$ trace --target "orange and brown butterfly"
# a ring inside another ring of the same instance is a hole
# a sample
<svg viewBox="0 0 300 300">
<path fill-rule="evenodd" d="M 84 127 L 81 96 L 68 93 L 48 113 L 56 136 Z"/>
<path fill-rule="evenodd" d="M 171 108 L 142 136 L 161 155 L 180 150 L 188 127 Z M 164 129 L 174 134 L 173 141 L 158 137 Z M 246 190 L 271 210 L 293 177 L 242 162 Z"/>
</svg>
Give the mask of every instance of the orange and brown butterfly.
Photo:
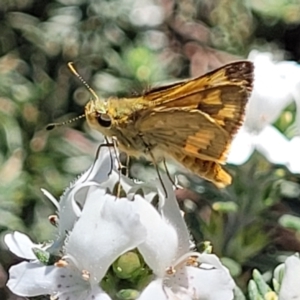
<svg viewBox="0 0 300 300">
<path fill-rule="evenodd" d="M 93 93 L 96 98 L 87 103 L 85 110 L 85 116 L 89 125 L 107 137 L 113 137 L 117 139 L 119 148 L 130 156 L 144 156 L 155 161 L 163 159 L 173 159 L 194 173 L 212 182 L 219 187 L 224 187 L 231 183 L 231 177 L 222 167 L 226 160 L 230 145 L 235 134 L 242 124 L 244 117 L 246 104 L 252 90 L 253 82 L 253 64 L 248 61 L 240 61 L 231 63 L 197 78 L 191 79 L 166 86 L 151 89 L 138 96 L 127 98 L 111 97 L 107 99 L 100 99 Z M 69 65 L 72 71 L 80 78 L 75 69 Z"/>
</svg>

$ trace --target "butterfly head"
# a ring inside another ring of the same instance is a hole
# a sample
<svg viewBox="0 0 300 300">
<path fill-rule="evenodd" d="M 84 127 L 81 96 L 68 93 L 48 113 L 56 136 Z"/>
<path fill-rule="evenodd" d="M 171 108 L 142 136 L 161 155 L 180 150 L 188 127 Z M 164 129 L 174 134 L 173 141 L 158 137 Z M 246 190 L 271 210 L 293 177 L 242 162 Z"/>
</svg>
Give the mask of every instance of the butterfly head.
<svg viewBox="0 0 300 300">
<path fill-rule="evenodd" d="M 89 101 L 85 107 L 85 113 L 86 119 L 89 125 L 90 126 L 95 129 L 101 132 L 102 134 L 110 136 L 109 132 L 112 125 L 113 121 L 108 111 L 107 104 L 103 99 L 96 99 L 98 100 L 93 100 Z"/>
</svg>

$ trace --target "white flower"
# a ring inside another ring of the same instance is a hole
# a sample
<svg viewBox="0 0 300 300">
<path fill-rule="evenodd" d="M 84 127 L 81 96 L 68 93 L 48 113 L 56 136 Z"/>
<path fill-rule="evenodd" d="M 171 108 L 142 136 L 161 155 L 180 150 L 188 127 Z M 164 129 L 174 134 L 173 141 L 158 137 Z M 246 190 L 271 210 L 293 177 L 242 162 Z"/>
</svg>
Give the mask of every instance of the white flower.
<svg viewBox="0 0 300 300">
<path fill-rule="evenodd" d="M 162 187 L 159 188 L 160 194 L 160 206 L 159 208 L 160 216 L 155 216 L 154 212 L 150 214 L 146 214 L 147 218 L 143 218 L 142 222 L 147 229 L 147 239 L 138 248 L 148 266 L 152 269 L 155 279 L 147 286 L 138 299 L 140 300 L 165 299 L 194 299 L 225 300 L 233 299 L 233 290 L 235 285 L 227 269 L 223 266 L 215 255 L 209 254 L 202 254 L 190 251 L 190 243 L 188 230 L 184 222 L 177 203 L 171 184 L 168 180 L 164 180 L 164 184 L 168 194 L 165 198 Z M 200 264 L 200 267 L 195 267 L 193 263 Z"/>
<path fill-rule="evenodd" d="M 61 300 L 112 299 L 100 286 L 111 265 L 123 254 L 134 249 L 138 249 L 149 268 L 153 271 L 154 279 L 141 293 L 139 300 L 152 299 L 157 296 L 161 299 L 221 299 L 228 300 L 233 298 L 234 283 L 229 274 L 228 270 L 223 267 L 216 256 L 209 254 L 202 254 L 190 251 L 190 237 L 175 197 L 172 185 L 167 177 L 163 175 L 164 189 L 158 180 L 147 184 L 136 184 L 112 170 L 113 164 L 108 148 L 102 148 L 98 162 L 86 173 L 65 193 L 57 205 L 59 217 L 58 237 L 52 244 L 38 245 L 33 244 L 27 237 L 19 233 L 10 234 L 6 236 L 5 241 L 11 251 L 17 255 L 28 260 L 10 268 L 10 276 L 7 286 L 17 295 L 28 297 L 48 294 Z M 127 198 L 118 198 L 110 193 L 119 179 L 123 190 L 127 194 Z M 152 201 L 155 194 L 159 196 L 158 209 L 153 206 Z M 144 197 L 136 194 L 138 190 L 142 190 Z M 54 203 L 57 201 L 46 193 Z"/>
<path fill-rule="evenodd" d="M 271 163 L 278 164 L 287 164 L 289 159 L 290 143 L 285 136 L 280 133 L 274 126 L 268 125 L 259 132 L 249 132 L 245 126 L 242 127 L 233 141 L 231 147 L 228 157 L 228 163 L 237 164 L 237 165 L 245 163 L 249 158 L 255 149 L 265 156 Z"/>
<path fill-rule="evenodd" d="M 284 267 L 284 274 L 280 289 L 279 296 L 279 300 L 299 300 L 300 298 L 300 289 L 299 285 L 300 271 L 300 262 L 299 255 L 293 255 L 289 257 L 285 260 Z"/>
<path fill-rule="evenodd" d="M 280 115 L 282 111 L 287 105 L 293 101 L 292 92 L 296 85 L 295 80 L 291 81 L 290 72 L 295 73 L 295 68 L 298 69 L 298 73 L 300 73 L 300 67 L 295 66 L 295 63 L 286 62 L 274 63 L 271 53 L 261 53 L 253 49 L 250 53 L 248 58 L 253 61 L 255 67 L 254 70 L 254 87 L 247 107 L 245 121 L 245 127 L 251 132 L 259 132 L 266 126 L 273 123 Z"/>
<path fill-rule="evenodd" d="M 254 77 L 254 88 L 247 106 L 244 124 L 233 141 L 228 158 L 228 163 L 241 164 L 246 162 L 255 149 L 262 153 L 270 162 L 277 164 L 284 164 L 289 166 L 292 162 L 289 163 L 289 153 L 292 146 L 288 140 L 274 127 L 271 124 L 277 120 L 283 109 L 295 99 L 300 97 L 300 66 L 294 62 L 283 61 L 275 64 L 270 53 L 263 53 L 253 50 L 249 55 L 249 59 L 253 61 L 255 66 Z M 299 108 L 300 106 L 300 99 L 299 100 Z"/>
<path fill-rule="evenodd" d="M 55 297 L 57 296 L 61 300 L 73 299 L 82 300 L 107 300 L 111 299 L 107 294 L 103 292 L 97 284 L 92 284 L 88 281 L 84 280 L 83 275 L 73 266 L 69 265 L 65 267 L 48 266 L 44 266 L 39 262 L 23 262 L 10 268 L 10 278 L 7 284 L 11 291 L 20 296 L 30 297 L 49 294 Z"/>
<path fill-rule="evenodd" d="M 152 206 L 143 199 L 143 198 L 137 195 L 133 201 L 123 198 L 117 198 L 111 195 L 105 195 L 105 191 L 101 189 L 97 189 L 87 196 L 86 203 L 83 209 L 81 218 L 79 219 L 70 235 L 65 247 L 65 259 L 72 262 L 81 270 L 89 271 L 91 280 L 98 282 L 102 280 L 108 269 L 119 256 L 130 250 L 135 248 L 146 239 L 147 232 L 141 221 L 142 216 L 136 208 L 138 202 L 145 202 L 148 206 Z"/>
<path fill-rule="evenodd" d="M 16 254 L 33 261 L 27 262 L 23 262 L 15 266 L 10 269 L 10 278 L 7 285 L 15 294 L 22 296 L 33 296 L 49 294 L 64 299 L 76 299 L 80 300 L 91 299 L 111 299 L 98 285 L 106 273 L 111 264 L 122 254 L 131 249 L 135 248 L 146 238 L 146 230 L 140 222 L 140 216 L 133 209 L 134 203 L 125 199 L 117 199 L 113 196 L 105 194 L 104 189 L 98 189 L 88 196 L 84 207 L 81 216 L 71 232 L 65 247 L 63 260 L 66 264 L 59 267 L 60 262 L 56 265 L 46 266 L 36 259 L 33 260 L 32 249 L 38 246 L 28 241 L 28 238 L 18 233 L 13 236 L 8 234 L 5 240 L 10 249 Z M 134 232 L 131 228 L 135 228 Z M 20 247 L 23 251 L 19 251 Z M 26 253 L 26 256 L 21 253 Z"/>
<path fill-rule="evenodd" d="M 84 279 L 83 274 L 76 266 L 69 264 L 64 267 L 58 267 L 54 265 L 46 265 L 37 260 L 32 250 L 36 248 L 43 249 L 43 246 L 32 243 L 26 235 L 16 232 L 12 234 L 7 234 L 5 237 L 5 242 L 11 251 L 20 257 L 30 260 L 29 262 L 23 262 L 10 268 L 10 277 L 7 286 L 16 294 L 20 296 L 29 297 L 48 294 L 56 296 L 61 300 L 68 299 L 89 300 L 87 299 L 109 300 L 110 298 L 107 294 L 102 291 L 97 284 L 88 280 Z"/>
<path fill-rule="evenodd" d="M 287 166 L 292 173 L 300 173 L 300 155 L 299 157 L 300 149 L 300 136 L 295 136 L 295 137 L 291 139 L 289 143 L 289 147 L 287 155 Z"/>
<path fill-rule="evenodd" d="M 7 234 L 4 239 L 5 243 L 8 247 L 10 251 L 19 257 L 24 258 L 30 260 L 36 260 L 36 256 L 32 250 L 34 248 L 43 248 L 39 245 L 33 243 L 27 236 L 23 234 L 18 232 L 15 232 L 11 234 Z"/>
</svg>

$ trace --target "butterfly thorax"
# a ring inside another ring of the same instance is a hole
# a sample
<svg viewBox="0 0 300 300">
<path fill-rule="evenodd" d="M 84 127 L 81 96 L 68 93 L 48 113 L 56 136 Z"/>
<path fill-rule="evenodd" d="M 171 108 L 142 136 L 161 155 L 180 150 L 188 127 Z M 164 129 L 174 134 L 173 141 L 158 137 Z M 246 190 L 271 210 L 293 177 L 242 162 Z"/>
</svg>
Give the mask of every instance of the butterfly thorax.
<svg viewBox="0 0 300 300">
<path fill-rule="evenodd" d="M 106 101 L 102 100 L 90 101 L 86 106 L 85 113 L 88 124 L 93 128 L 101 132 L 104 136 L 117 138 L 120 149 L 132 155 L 139 156 L 143 153 L 147 152 L 147 148 L 149 147 L 153 148 L 155 145 L 146 144 L 141 135 L 141 133 L 136 125 L 137 120 L 139 120 L 142 114 L 150 110 L 151 102 L 143 100 L 143 97 L 127 98 L 118 98 L 110 97 Z"/>
</svg>

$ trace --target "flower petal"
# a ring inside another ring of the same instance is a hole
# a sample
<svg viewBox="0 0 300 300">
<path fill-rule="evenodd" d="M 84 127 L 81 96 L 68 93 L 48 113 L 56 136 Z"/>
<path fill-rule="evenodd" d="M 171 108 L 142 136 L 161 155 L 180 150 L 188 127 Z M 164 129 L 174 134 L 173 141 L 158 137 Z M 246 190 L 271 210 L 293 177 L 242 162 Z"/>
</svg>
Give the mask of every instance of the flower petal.
<svg viewBox="0 0 300 300">
<path fill-rule="evenodd" d="M 44 266 L 37 262 L 23 262 L 11 267 L 9 271 L 9 280 L 7 284 L 8 288 L 15 294 L 25 297 L 29 297 L 41 295 L 51 294 L 55 291 L 55 287 L 53 285 L 53 272 L 55 268 L 54 266 Z"/>
<path fill-rule="evenodd" d="M 172 224 L 176 231 L 179 243 L 177 250 L 176 259 L 180 257 L 189 251 L 190 245 L 190 235 L 186 224 L 181 213 L 177 200 L 174 192 L 172 183 L 169 178 L 165 175 L 166 176 L 162 176 L 163 183 L 159 181 L 157 180 L 156 186 L 158 186 L 159 194 L 159 207 L 163 220 L 168 224 Z M 165 190 L 168 193 L 165 196 Z M 162 186 L 162 183 L 164 185 L 164 189 Z"/>
<path fill-rule="evenodd" d="M 32 250 L 33 247 L 40 248 L 40 245 L 35 244 L 31 241 L 27 235 L 21 233 L 16 231 L 11 234 L 6 234 L 4 238 L 5 243 L 8 247 L 10 251 L 19 257 L 31 260 L 35 260 L 36 258 Z"/>
<path fill-rule="evenodd" d="M 226 273 L 220 269 L 211 269 L 209 270 L 201 269 L 201 267 L 198 269 L 194 267 L 186 267 L 186 273 L 178 270 L 178 275 L 176 275 L 178 281 L 187 280 L 188 284 L 188 290 L 191 296 L 196 299 L 203 300 L 229 300 L 233 299 L 234 295 L 234 284 L 232 278 Z"/>
<path fill-rule="evenodd" d="M 166 300 L 179 299 L 171 296 L 173 294 L 168 287 L 164 287 L 162 281 L 162 279 L 157 279 L 153 281 L 143 290 L 143 291 L 139 297 L 138 300 L 154 300 L 152 299 L 159 300 Z"/>
<path fill-rule="evenodd" d="M 285 262 L 285 271 L 280 290 L 279 296 L 279 300 L 288 300 L 292 299 L 295 300 L 299 300 L 300 298 L 299 280 L 300 276 L 300 261 L 299 256 L 294 255 L 289 257 L 288 257 Z"/>
<path fill-rule="evenodd" d="M 89 281 L 83 279 L 79 270 L 71 266 L 63 267 L 45 266 L 37 262 L 23 262 L 9 269 L 10 278 L 7 285 L 12 292 L 20 296 L 29 297 L 49 294 L 50 295 L 55 296 L 61 300 L 92 300 L 96 299 L 101 300 L 110 300 L 111 298 L 97 285 L 91 286 Z"/>
<path fill-rule="evenodd" d="M 249 133 L 244 126 L 242 127 L 241 127 L 238 133 L 233 140 L 230 149 L 228 156 L 227 162 L 232 164 L 239 165 L 245 163 L 249 158 L 253 152 L 254 150 L 254 146 L 253 139 L 254 135 L 253 133 Z"/>
<path fill-rule="evenodd" d="M 134 209 L 134 202 L 129 201 L 125 198 L 119 199 L 113 196 L 106 194 L 103 189 L 98 189 L 91 193 L 87 199 L 80 218 L 75 225 L 73 230 L 66 245 L 66 255 L 73 258 L 76 262 L 77 267 L 81 270 L 87 270 L 95 281 L 100 282 L 115 259 L 127 251 L 136 247 L 146 239 L 146 230 L 140 221 L 140 217 Z"/>
<path fill-rule="evenodd" d="M 291 93 L 291 85 L 289 80 L 283 75 L 288 75 L 288 68 L 284 68 L 279 66 L 272 61 L 272 53 L 261 53 L 253 49 L 249 55 L 249 59 L 253 60 L 255 67 L 254 71 L 255 75 L 254 89 L 248 103 L 246 110 L 245 125 L 248 130 L 258 132 L 262 130 L 265 126 L 274 122 L 279 116 L 282 111 L 293 99 Z"/>
<path fill-rule="evenodd" d="M 175 227 L 164 220 L 153 206 L 144 200 L 137 196 L 136 196 L 134 202 L 135 206 L 141 217 L 141 221 L 147 231 L 146 239 L 138 248 L 148 266 L 153 270 L 154 274 L 162 278 L 164 275 L 166 268 L 169 267 L 176 258 L 178 246 L 178 236 Z"/>
<path fill-rule="evenodd" d="M 111 150 L 107 145 L 103 144 L 101 144 L 98 149 L 98 155 L 93 165 L 74 183 L 76 184 L 83 183 L 88 181 L 92 181 L 100 183 L 105 182 L 108 178 L 113 168 L 113 164 L 115 157 L 115 156 Z"/>
<path fill-rule="evenodd" d="M 280 164 L 286 164 L 288 160 L 289 142 L 275 127 L 271 126 L 266 126 L 258 135 L 255 140 L 257 150 L 263 154 L 271 163 Z"/>
<path fill-rule="evenodd" d="M 196 299 L 205 300 L 228 300 L 233 299 L 235 284 L 228 271 L 221 263 L 219 259 L 213 254 L 208 254 L 202 253 L 199 258 L 199 262 L 203 262 L 202 263 L 199 268 L 193 267 L 183 267 L 177 270 L 174 276 L 169 279 L 171 285 L 175 287 L 175 291 L 180 287 L 184 288 L 188 291 L 190 296 Z"/>
<path fill-rule="evenodd" d="M 287 161 L 287 166 L 292 173 L 300 173 L 300 137 L 298 136 L 296 136 L 290 141 L 289 146 L 289 151 L 286 156 L 287 156 L 288 162 Z"/>
</svg>

